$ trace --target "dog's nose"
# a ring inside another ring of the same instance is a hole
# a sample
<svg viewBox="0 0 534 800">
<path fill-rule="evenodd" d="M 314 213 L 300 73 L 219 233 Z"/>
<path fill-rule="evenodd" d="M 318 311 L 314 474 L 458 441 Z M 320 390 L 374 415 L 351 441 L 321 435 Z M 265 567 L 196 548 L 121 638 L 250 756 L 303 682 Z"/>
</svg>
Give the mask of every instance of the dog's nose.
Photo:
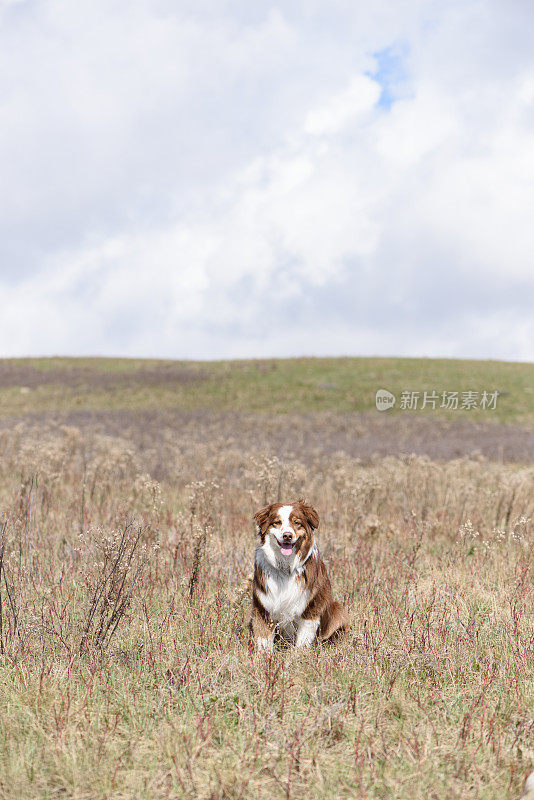
<svg viewBox="0 0 534 800">
<path fill-rule="evenodd" d="M 292 540 L 292 534 L 287 532 L 282 535 L 283 542 L 291 542 Z"/>
</svg>

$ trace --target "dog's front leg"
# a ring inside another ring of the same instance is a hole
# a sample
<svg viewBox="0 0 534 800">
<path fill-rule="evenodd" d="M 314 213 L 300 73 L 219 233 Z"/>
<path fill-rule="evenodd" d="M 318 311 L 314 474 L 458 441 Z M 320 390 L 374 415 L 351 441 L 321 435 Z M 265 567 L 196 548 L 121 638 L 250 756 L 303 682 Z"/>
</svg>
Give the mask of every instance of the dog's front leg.
<svg viewBox="0 0 534 800">
<path fill-rule="evenodd" d="M 272 653 L 274 644 L 274 625 L 270 620 L 264 611 L 255 605 L 253 608 L 251 622 L 252 633 L 258 650 L 268 653 Z"/>
<path fill-rule="evenodd" d="M 297 625 L 296 647 L 310 647 L 313 643 L 315 641 L 320 621 L 319 619 L 305 619 L 301 618 Z"/>
</svg>

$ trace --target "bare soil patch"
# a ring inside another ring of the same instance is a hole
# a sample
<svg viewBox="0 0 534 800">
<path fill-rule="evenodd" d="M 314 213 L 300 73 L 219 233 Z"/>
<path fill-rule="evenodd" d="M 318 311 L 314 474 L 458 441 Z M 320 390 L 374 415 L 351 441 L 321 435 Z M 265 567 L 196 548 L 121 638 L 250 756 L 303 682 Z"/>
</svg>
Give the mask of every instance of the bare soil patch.
<svg viewBox="0 0 534 800">
<path fill-rule="evenodd" d="M 91 367 L 56 367 L 52 369 L 40 369 L 29 364 L 13 363 L 6 361 L 0 361 L 0 389 L 19 386 L 33 389 L 43 386 L 63 386 L 67 389 L 88 385 L 92 391 L 117 387 L 147 386 L 190 383 L 206 379 L 209 371 L 189 369 L 168 362 L 160 366 L 127 370 L 98 371 Z"/>
</svg>

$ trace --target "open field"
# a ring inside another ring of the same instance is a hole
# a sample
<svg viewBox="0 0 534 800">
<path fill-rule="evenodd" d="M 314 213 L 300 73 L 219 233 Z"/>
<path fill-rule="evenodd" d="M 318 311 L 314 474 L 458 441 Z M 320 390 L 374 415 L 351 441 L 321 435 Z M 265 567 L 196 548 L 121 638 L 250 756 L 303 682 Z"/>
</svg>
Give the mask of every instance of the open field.
<svg viewBox="0 0 534 800">
<path fill-rule="evenodd" d="M 300 388 L 291 386 L 268 406 L 271 372 L 255 386 L 263 405 L 255 409 L 253 391 L 227 395 L 212 377 L 182 378 L 175 404 L 157 405 L 174 388 L 153 377 L 161 365 L 143 362 L 61 362 L 62 378 L 29 381 L 36 369 L 46 375 L 49 362 L 9 362 L 12 380 L 1 379 L 0 488 L 3 521 L 0 580 L 0 738 L 0 798 L 92 800 L 138 798 L 263 799 L 280 798 L 510 799 L 519 797 L 525 777 L 534 767 L 534 649 L 533 544 L 534 478 L 530 405 L 513 393 L 533 379 L 530 365 L 492 365 L 514 371 L 509 384 L 500 373 L 509 415 L 495 422 L 471 424 L 465 413 L 461 418 L 380 414 L 363 408 L 299 405 Z M 352 627 L 341 644 L 308 651 L 277 651 L 271 659 L 254 652 L 247 637 L 247 584 L 255 543 L 251 515 L 261 504 L 305 495 L 321 513 L 318 540 L 337 594 L 348 606 Z M 177 365 L 173 370 L 210 371 L 214 365 Z M 53 394 L 64 397 L 54 411 Z M 10 405 L 12 395 L 28 406 Z M 272 371 L 290 369 L 284 361 Z"/>
</svg>

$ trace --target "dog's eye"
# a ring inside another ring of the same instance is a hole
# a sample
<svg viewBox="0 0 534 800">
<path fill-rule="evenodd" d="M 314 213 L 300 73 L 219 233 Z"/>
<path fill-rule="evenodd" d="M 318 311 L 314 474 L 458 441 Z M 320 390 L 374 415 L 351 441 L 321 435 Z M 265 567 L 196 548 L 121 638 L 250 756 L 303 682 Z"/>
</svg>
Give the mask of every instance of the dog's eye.
<svg viewBox="0 0 534 800">
<path fill-rule="evenodd" d="M 302 522 L 298 521 L 295 523 L 295 527 L 296 527 L 302 530 L 303 526 Z"/>
<path fill-rule="evenodd" d="M 273 526 L 277 527 L 281 525 L 281 521 L 282 520 L 278 519 L 273 522 Z"/>
</svg>

